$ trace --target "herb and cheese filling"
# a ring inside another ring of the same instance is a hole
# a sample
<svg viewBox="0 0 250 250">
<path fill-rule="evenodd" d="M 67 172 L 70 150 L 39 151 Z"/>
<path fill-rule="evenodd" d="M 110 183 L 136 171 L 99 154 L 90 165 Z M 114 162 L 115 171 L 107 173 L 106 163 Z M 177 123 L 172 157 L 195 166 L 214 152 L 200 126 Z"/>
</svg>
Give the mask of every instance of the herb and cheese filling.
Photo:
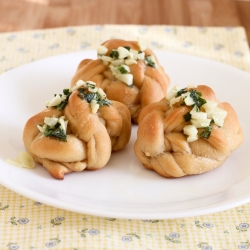
<svg viewBox="0 0 250 250">
<path fill-rule="evenodd" d="M 66 121 L 64 116 L 62 116 L 58 118 L 56 117 L 45 117 L 44 120 L 44 124 L 40 125 L 37 125 L 38 130 L 46 137 L 53 137 L 58 138 L 58 139 L 63 141 L 67 141 L 67 127 L 68 121 Z"/>
<path fill-rule="evenodd" d="M 104 91 L 100 88 L 96 87 L 96 83 L 95 83 L 91 81 L 85 82 L 81 80 L 79 80 L 76 84 L 76 86 L 74 86 L 78 89 L 79 93 L 78 96 L 82 99 L 87 101 L 90 105 L 92 110 L 92 113 L 97 113 L 99 107 L 106 105 L 108 106 L 112 104 L 111 101 L 108 100 Z"/>
<path fill-rule="evenodd" d="M 138 45 L 140 49 L 139 51 L 131 49 L 129 46 L 119 47 L 117 49 L 113 49 L 109 55 L 107 55 L 108 51 L 108 48 L 102 45 L 97 48 L 98 57 L 102 60 L 105 65 L 108 65 L 113 75 L 119 80 L 123 82 L 129 86 L 133 86 L 133 76 L 130 72 L 130 68 L 129 66 L 133 64 L 137 64 L 137 61 L 140 60 L 144 61 L 146 65 L 150 66 L 151 67 L 157 68 L 158 66 L 155 59 L 153 55 L 148 55 L 150 56 L 145 57 L 145 51 L 147 47 L 145 45 L 142 41 L 138 41 Z"/>
<path fill-rule="evenodd" d="M 70 95 L 73 92 L 69 90 L 71 89 L 64 89 L 63 92 L 63 94 L 58 94 L 54 95 L 54 96 L 50 101 L 46 101 L 45 103 L 47 107 L 53 107 L 58 109 L 59 110 L 63 110 L 67 104 L 68 103 L 68 99 Z"/>
<path fill-rule="evenodd" d="M 75 86 L 70 89 L 65 89 L 63 90 L 63 94 L 55 94 L 51 101 L 46 101 L 45 103 L 47 107 L 51 107 L 56 108 L 59 110 L 63 110 L 67 104 L 68 102 L 69 97 L 72 93 L 73 91 L 78 90 L 79 92 L 78 96 L 82 99 L 86 100 L 90 105 L 92 109 L 92 113 L 97 113 L 99 107 L 104 105 L 108 105 L 108 106 L 112 104 L 106 97 L 106 95 L 104 91 L 100 88 L 96 87 L 96 83 L 91 81 L 84 82 L 83 80 L 79 80 L 76 84 Z"/>
<path fill-rule="evenodd" d="M 99 108 L 104 105 L 108 106 L 112 104 L 106 97 L 105 92 L 100 88 L 96 87 L 96 83 L 91 81 L 87 81 L 79 80 L 73 88 L 69 89 L 64 89 L 62 95 L 58 94 L 54 95 L 52 100 L 45 102 L 47 107 L 51 107 L 55 108 L 59 110 L 63 110 L 67 104 L 69 97 L 73 91 L 78 90 L 78 94 L 79 98 L 88 102 L 91 108 L 92 113 L 97 113 Z M 57 138 L 63 141 L 67 141 L 67 127 L 68 121 L 65 121 L 65 116 L 58 117 L 60 118 L 54 117 L 45 117 L 43 125 L 37 125 L 37 127 L 41 133 L 45 136 L 49 136 Z"/>
<path fill-rule="evenodd" d="M 170 107 L 177 103 L 181 105 L 184 105 L 193 107 L 191 111 L 184 115 L 185 122 L 191 122 L 183 128 L 183 133 L 188 136 L 186 141 L 191 142 L 196 140 L 200 137 L 208 139 L 211 134 L 212 130 L 212 124 L 218 125 L 216 126 L 222 127 L 224 123 L 224 120 L 227 115 L 227 111 L 217 107 L 217 103 L 202 98 L 202 93 L 195 90 L 196 86 L 193 86 L 189 88 L 180 89 L 178 86 L 175 86 L 167 93 L 166 98 L 168 101 L 169 99 Z M 204 129 L 199 135 L 198 133 L 198 129 Z"/>
</svg>

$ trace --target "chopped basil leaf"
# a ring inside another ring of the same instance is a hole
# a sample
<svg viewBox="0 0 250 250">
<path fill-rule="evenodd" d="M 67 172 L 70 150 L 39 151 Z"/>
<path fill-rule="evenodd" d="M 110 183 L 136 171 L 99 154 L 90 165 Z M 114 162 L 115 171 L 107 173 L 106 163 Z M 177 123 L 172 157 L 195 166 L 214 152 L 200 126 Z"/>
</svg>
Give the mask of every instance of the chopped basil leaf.
<svg viewBox="0 0 250 250">
<path fill-rule="evenodd" d="M 68 102 L 68 99 L 64 99 L 66 100 L 63 100 L 60 104 L 56 106 L 57 109 L 61 111 L 62 110 L 64 109 Z"/>
<path fill-rule="evenodd" d="M 207 102 L 206 101 L 206 100 L 202 98 L 201 97 L 202 94 L 201 93 L 196 91 L 197 90 L 191 90 L 190 93 L 190 97 L 192 97 L 193 101 L 194 101 L 197 108 L 196 108 L 198 113 L 199 110 L 200 112 L 200 107 Z"/>
<path fill-rule="evenodd" d="M 179 90 L 177 93 L 176 97 L 178 97 L 185 93 L 189 92 L 184 88 L 184 89 Z"/>
<path fill-rule="evenodd" d="M 119 58 L 119 54 L 118 51 L 114 50 L 113 49 L 110 55 L 111 58 L 118 59 Z"/>
<path fill-rule="evenodd" d="M 59 110 L 63 110 L 67 104 L 68 102 L 69 97 L 71 94 L 70 90 L 68 89 L 64 89 L 63 92 L 64 95 L 66 96 L 64 100 L 62 100 L 60 104 L 55 106 L 52 107 L 55 108 Z M 62 97 L 61 93 L 60 96 L 61 97 Z"/>
<path fill-rule="evenodd" d="M 57 123 L 54 128 L 52 128 L 49 126 L 46 127 L 44 134 L 44 136 L 49 137 L 53 137 L 58 138 L 58 139 L 63 141 L 67 141 L 67 136 L 63 129 L 61 128 L 59 123 Z"/>
<path fill-rule="evenodd" d="M 196 94 L 199 96 L 202 96 L 202 93 L 201 92 L 197 92 L 196 90 Z"/>
<path fill-rule="evenodd" d="M 144 53 L 142 51 L 138 51 L 138 54 Z"/>
<path fill-rule="evenodd" d="M 78 95 L 80 98 L 85 100 L 89 103 L 92 101 L 90 100 L 95 100 L 96 98 L 96 93 L 89 93 L 91 92 L 84 93 L 84 89 L 80 88 L 77 90 L 79 90 L 79 94 Z"/>
<path fill-rule="evenodd" d="M 152 67 L 156 68 L 156 66 L 154 62 L 152 61 L 147 57 L 146 56 L 145 61 L 147 62 L 147 66 L 148 64 L 151 68 Z"/>
<path fill-rule="evenodd" d="M 69 89 L 64 89 L 63 91 L 64 95 L 70 95 L 71 93 Z"/>
<path fill-rule="evenodd" d="M 50 126 L 47 126 L 45 132 L 44 131 L 44 136 L 46 136 L 46 137 L 51 135 L 53 131 L 53 128 L 50 128 Z"/>
<path fill-rule="evenodd" d="M 208 126 L 204 128 L 204 131 L 200 134 L 200 138 L 201 137 L 208 139 L 210 137 L 212 129 L 212 126 Z"/>
<path fill-rule="evenodd" d="M 86 100 L 89 104 L 92 100 L 96 100 L 99 105 L 101 106 L 106 105 L 108 106 L 112 104 L 110 101 L 105 98 L 102 99 L 99 93 L 95 92 L 97 93 L 92 93 L 87 91 L 83 88 L 79 88 L 78 91 L 79 91 L 78 95 L 81 99 Z"/>
<path fill-rule="evenodd" d="M 120 65 L 118 68 L 118 70 L 121 72 L 119 73 L 125 74 L 129 72 L 123 67 L 125 66 Z"/>
<path fill-rule="evenodd" d="M 131 48 L 128 46 L 124 46 L 124 48 L 126 48 L 129 52 Z"/>
<path fill-rule="evenodd" d="M 108 106 L 112 104 L 109 100 L 105 99 L 101 99 L 97 101 L 100 106 L 104 106 L 104 105 Z"/>
<path fill-rule="evenodd" d="M 186 122 L 190 121 L 191 119 L 191 115 L 189 111 L 188 113 L 183 116 Z"/>
</svg>

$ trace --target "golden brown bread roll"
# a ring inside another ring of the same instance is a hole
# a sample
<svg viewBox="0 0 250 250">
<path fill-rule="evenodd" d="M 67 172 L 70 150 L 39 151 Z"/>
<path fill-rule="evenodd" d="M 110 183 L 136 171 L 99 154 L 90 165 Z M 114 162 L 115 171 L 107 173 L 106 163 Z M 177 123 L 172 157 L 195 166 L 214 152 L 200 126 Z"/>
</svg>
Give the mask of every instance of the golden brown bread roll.
<svg viewBox="0 0 250 250">
<path fill-rule="evenodd" d="M 75 171 L 79 172 L 85 169 L 92 170 L 100 169 L 106 165 L 110 158 L 112 150 L 118 150 L 126 146 L 130 138 L 131 128 L 131 123 L 130 114 L 128 108 L 123 104 L 116 102 L 111 103 L 105 97 L 105 93 L 94 87 L 89 91 L 89 83 L 81 82 L 87 86 L 81 86 L 68 95 L 67 102 L 61 110 L 57 110 L 60 105 L 55 105 L 47 108 L 29 119 L 25 126 L 23 134 L 23 140 L 27 151 L 33 158 L 37 162 L 42 164 L 48 171 L 53 176 L 58 179 L 63 179 L 65 174 Z M 55 125 L 51 125 L 55 119 L 56 121 Z M 65 128 L 64 135 L 62 128 Z M 96 92 L 91 92 L 94 88 Z M 103 98 L 99 99 L 102 94 Z"/>
<path fill-rule="evenodd" d="M 159 101 L 165 96 L 169 83 L 169 78 L 165 73 L 153 51 L 147 47 L 143 52 L 137 41 L 129 41 L 114 39 L 103 42 L 102 47 L 107 49 L 104 55 L 99 53 L 99 59 L 94 60 L 88 59 L 83 60 L 78 66 L 77 70 L 71 82 L 71 87 L 74 86 L 79 79 L 85 80 L 90 80 L 96 82 L 98 87 L 101 87 L 105 92 L 110 100 L 115 100 L 124 104 L 128 107 L 131 114 L 132 121 L 137 123 L 138 116 L 142 108 L 153 102 Z M 125 52 L 130 53 L 127 57 L 125 57 L 117 52 L 118 48 L 123 48 L 126 47 Z M 130 74 L 129 83 L 125 83 L 124 76 L 126 77 Z M 134 59 L 126 61 L 126 59 L 130 59 L 134 57 Z M 138 54 L 141 59 L 138 59 Z M 123 57 L 120 60 L 119 56 Z M 114 54 L 115 51 L 118 54 Z"/>
<path fill-rule="evenodd" d="M 236 114 L 230 104 L 224 102 L 222 103 L 218 101 L 212 89 L 207 86 L 201 85 L 196 88 L 187 89 L 183 90 L 175 91 L 177 95 L 172 98 L 164 98 L 159 102 L 154 103 L 144 108 L 140 114 L 139 119 L 139 123 L 137 135 L 137 139 L 134 146 L 135 153 L 138 158 L 146 168 L 154 170 L 164 177 L 171 178 L 204 173 L 213 169 L 221 165 L 234 150 L 239 147 L 243 140 L 243 133 Z M 188 93 L 194 93 L 187 97 Z"/>
</svg>

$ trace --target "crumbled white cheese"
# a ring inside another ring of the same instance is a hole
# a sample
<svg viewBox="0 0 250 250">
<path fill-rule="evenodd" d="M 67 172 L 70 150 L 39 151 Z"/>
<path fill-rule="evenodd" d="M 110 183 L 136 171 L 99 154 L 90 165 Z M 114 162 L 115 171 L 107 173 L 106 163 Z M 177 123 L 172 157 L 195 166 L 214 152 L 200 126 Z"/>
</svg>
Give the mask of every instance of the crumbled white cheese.
<svg viewBox="0 0 250 250">
<path fill-rule="evenodd" d="M 197 140 L 198 139 L 198 135 L 193 135 L 195 136 L 188 136 L 187 138 L 187 142 L 193 142 Z"/>
<path fill-rule="evenodd" d="M 98 88 L 97 92 L 98 92 L 102 99 L 106 98 L 106 93 L 102 90 L 104 89 Z"/>
<path fill-rule="evenodd" d="M 95 93 L 99 90 L 98 89 L 97 87 L 92 88 L 94 87 L 88 87 L 88 91 L 94 93 Z"/>
<path fill-rule="evenodd" d="M 143 51 L 142 53 L 138 53 L 137 58 L 139 60 L 144 60 L 145 58 L 145 53 Z"/>
<path fill-rule="evenodd" d="M 202 107 L 206 110 L 207 113 L 209 110 L 214 110 L 212 109 L 216 108 L 217 104 L 218 103 L 208 100 L 207 101 L 205 104 L 204 103 Z"/>
<path fill-rule="evenodd" d="M 213 119 L 215 124 L 221 127 L 222 125 L 223 127 L 225 117 L 227 116 L 227 111 L 224 110 L 220 108 L 215 107 L 215 108 L 208 111 L 207 110 L 208 116 L 212 119 Z"/>
<path fill-rule="evenodd" d="M 125 59 L 125 64 L 128 65 L 137 64 L 137 61 L 133 59 Z"/>
<path fill-rule="evenodd" d="M 100 55 L 104 55 L 108 52 L 108 48 L 105 46 L 102 45 L 98 47 L 97 50 L 98 54 Z"/>
<path fill-rule="evenodd" d="M 118 58 L 120 59 L 123 59 L 130 56 L 130 54 L 129 50 L 123 47 L 118 47 L 117 52 L 118 50 L 119 56 Z"/>
<path fill-rule="evenodd" d="M 128 86 L 132 86 L 133 82 L 133 75 L 131 74 L 116 74 L 116 78 L 121 81 L 127 84 Z"/>
<path fill-rule="evenodd" d="M 111 62 L 112 60 L 112 58 L 108 56 L 102 55 L 100 55 L 100 59 L 107 62 Z"/>
<path fill-rule="evenodd" d="M 184 101 L 187 106 L 191 106 L 195 104 L 194 100 L 193 99 L 190 95 L 190 92 L 186 92 L 188 93 L 182 94 L 182 97 L 184 97 Z"/>
<path fill-rule="evenodd" d="M 211 119 L 192 119 L 190 120 L 191 124 L 192 124 L 197 128 L 204 128 L 209 126 L 211 121 Z"/>
<path fill-rule="evenodd" d="M 115 60 L 112 60 L 111 63 L 113 66 L 117 66 L 121 65 L 125 63 L 128 65 L 126 62 L 128 59 L 124 60 L 125 59 L 119 59 Z M 129 60 L 131 60 L 130 58 Z"/>
<path fill-rule="evenodd" d="M 97 102 L 96 100 L 91 100 L 90 104 L 92 111 L 92 113 L 97 113 L 98 110 L 100 106 Z"/>
<path fill-rule="evenodd" d="M 44 126 L 38 125 L 37 126 L 37 127 L 42 134 L 43 132 L 44 134 L 45 130 Z"/>
<path fill-rule="evenodd" d="M 180 89 L 178 85 L 175 85 L 166 95 L 166 99 L 170 101 L 171 99 L 176 97 L 177 94 Z"/>
<path fill-rule="evenodd" d="M 193 119 L 207 119 L 207 114 L 206 112 L 198 111 L 197 110 L 196 104 L 193 109 L 190 111 L 191 117 Z"/>
<path fill-rule="evenodd" d="M 86 81 L 85 83 L 83 80 L 78 80 L 75 85 L 76 86 L 74 86 L 69 90 L 72 92 L 81 87 L 87 87 Z"/>
<path fill-rule="evenodd" d="M 56 94 L 52 99 L 52 100 L 46 102 L 46 106 L 50 107 L 59 105 L 63 99 L 59 94 Z"/>
<path fill-rule="evenodd" d="M 45 117 L 44 119 L 44 123 L 51 127 L 54 127 L 58 121 L 58 118 L 54 117 Z"/>
<path fill-rule="evenodd" d="M 58 120 L 59 124 L 60 122 L 61 127 L 64 131 L 66 134 L 67 128 L 68 121 L 65 121 L 65 117 L 63 116 L 61 116 Z"/>
<path fill-rule="evenodd" d="M 135 64 L 137 64 L 137 60 L 145 60 L 145 63 L 150 65 L 151 66 L 145 59 L 145 53 L 141 51 L 145 51 L 147 47 L 145 44 L 142 40 L 138 40 L 138 44 L 140 51 L 135 50 L 121 46 L 116 49 L 112 49 L 112 54 L 111 56 L 107 55 L 108 49 L 107 47 L 103 46 L 102 45 L 97 48 L 98 57 L 103 61 L 103 63 L 109 67 L 113 75 L 119 80 L 125 83 L 130 86 L 133 84 L 133 75 L 129 74 L 130 70 L 129 66 Z M 148 56 L 150 57 L 146 58 L 152 62 L 154 66 L 157 66 L 154 56 Z M 118 67 L 122 65 L 125 68 L 127 72 L 125 72 L 127 73 L 119 72 Z M 121 73 L 125 75 L 126 74 L 128 74 L 128 76 L 122 76 Z M 132 82 L 131 80 L 132 77 Z"/>
<path fill-rule="evenodd" d="M 198 131 L 196 127 L 193 125 L 186 125 L 183 129 L 183 133 L 190 136 L 194 136 L 197 135 Z"/>
</svg>

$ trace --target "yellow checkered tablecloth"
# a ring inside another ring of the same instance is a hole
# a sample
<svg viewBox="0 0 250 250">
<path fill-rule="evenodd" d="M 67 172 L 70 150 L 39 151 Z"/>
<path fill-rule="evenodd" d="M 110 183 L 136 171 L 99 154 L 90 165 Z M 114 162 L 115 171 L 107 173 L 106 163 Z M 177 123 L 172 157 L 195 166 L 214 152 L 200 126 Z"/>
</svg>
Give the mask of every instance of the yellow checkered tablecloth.
<svg viewBox="0 0 250 250">
<path fill-rule="evenodd" d="M 250 249 L 250 204 L 214 214 L 187 218 L 167 220 L 128 220 L 113 218 L 104 218 L 83 214 L 79 214 L 51 207 L 36 201 L 28 199 L 0 186 L 0 249 L 55 249 L 88 250 L 99 249 L 118 250 L 135 249 L 154 250 L 158 249 L 217 250 Z M 91 26 L 69 27 L 53 29 L 5 33 L 0 34 L 0 73 L 4 72 L 29 62 L 50 56 L 84 50 L 96 49 L 99 44 L 110 38 L 122 38 L 128 40 L 134 40 L 138 37 L 143 38 L 151 49 L 179 52 L 208 58 L 228 64 L 250 72 L 250 58 L 248 45 L 245 32 L 241 27 L 233 28 L 190 27 L 170 26 L 104 25 L 100 26 L 93 25 Z"/>
</svg>

